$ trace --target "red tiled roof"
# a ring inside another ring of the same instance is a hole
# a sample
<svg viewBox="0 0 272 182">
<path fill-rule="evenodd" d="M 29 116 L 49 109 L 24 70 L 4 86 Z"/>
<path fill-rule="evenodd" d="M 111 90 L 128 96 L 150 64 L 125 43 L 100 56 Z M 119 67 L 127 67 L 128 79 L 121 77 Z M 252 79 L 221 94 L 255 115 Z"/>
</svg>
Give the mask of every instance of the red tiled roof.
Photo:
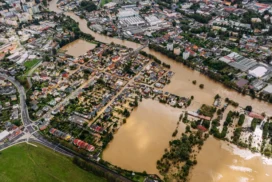
<svg viewBox="0 0 272 182">
<path fill-rule="evenodd" d="M 208 130 L 203 126 L 201 125 L 198 125 L 197 128 L 202 131 L 205 132 Z"/>
</svg>

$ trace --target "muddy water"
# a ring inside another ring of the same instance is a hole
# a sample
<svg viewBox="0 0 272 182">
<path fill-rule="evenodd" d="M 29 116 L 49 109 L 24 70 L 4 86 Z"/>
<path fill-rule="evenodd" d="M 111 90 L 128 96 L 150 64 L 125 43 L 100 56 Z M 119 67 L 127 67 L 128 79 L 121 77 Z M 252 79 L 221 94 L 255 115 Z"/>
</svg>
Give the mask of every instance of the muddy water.
<svg viewBox="0 0 272 182">
<path fill-rule="evenodd" d="M 103 153 L 103 159 L 109 162 L 122 168 L 131 170 L 141 172 L 145 171 L 152 174 L 158 174 L 158 170 L 156 168 L 156 161 L 160 159 L 164 153 L 164 149 L 168 147 L 169 142 L 172 138 L 172 134 L 176 127 L 177 123 L 181 110 L 166 105 L 160 104 L 156 101 L 149 99 L 144 99 L 139 105 L 131 114 L 131 116 L 127 119 L 127 123 L 123 125 L 115 135 L 113 140 L 106 149 Z M 180 135 L 184 130 L 184 125 L 180 124 L 178 135 Z"/>
<path fill-rule="evenodd" d="M 84 40 L 80 39 L 78 39 L 62 47 L 61 50 L 65 50 L 67 54 L 77 57 L 84 54 L 88 51 L 95 48 L 96 45 L 88 42 Z"/>
<path fill-rule="evenodd" d="M 191 172 L 191 177 L 190 181 L 193 182 L 244 182 L 248 181 L 263 182 L 272 182 L 272 165 L 270 160 L 270 166 L 262 157 L 257 154 L 253 154 L 249 151 L 241 150 L 235 146 L 229 145 L 225 142 L 220 141 L 211 137 L 205 142 L 204 146 L 197 157 L 198 164 L 196 166 Z"/>
</svg>

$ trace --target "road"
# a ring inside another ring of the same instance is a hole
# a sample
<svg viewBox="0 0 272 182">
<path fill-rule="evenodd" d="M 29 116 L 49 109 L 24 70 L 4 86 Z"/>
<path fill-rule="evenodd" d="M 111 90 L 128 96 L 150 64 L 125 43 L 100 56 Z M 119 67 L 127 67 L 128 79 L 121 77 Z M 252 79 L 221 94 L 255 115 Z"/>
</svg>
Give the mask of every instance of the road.
<svg viewBox="0 0 272 182">
<path fill-rule="evenodd" d="M 28 73 L 27 76 L 27 81 L 29 85 L 29 88 L 33 87 L 32 86 L 31 77 L 33 73 L 42 63 L 42 61 L 39 61 L 41 62 L 37 62 L 39 63 L 37 64 L 32 68 L 31 69 Z"/>
<path fill-rule="evenodd" d="M 10 141 L 1 145 L 0 146 L 0 151 L 4 150 L 14 145 L 25 142 L 27 143 L 31 142 L 34 143 L 38 143 L 49 148 L 66 156 L 70 157 L 74 157 L 76 156 L 82 158 L 87 161 L 101 171 L 103 171 L 112 175 L 115 179 L 119 179 L 121 181 L 128 182 L 132 181 L 121 175 L 116 172 L 109 169 L 100 164 L 85 158 L 84 158 L 78 154 L 58 144 L 54 144 L 53 142 L 49 141 L 42 136 L 35 128 L 35 123 L 33 123 L 29 117 L 28 111 L 26 103 L 26 94 L 23 86 L 17 81 L 13 78 L 8 76 L 8 75 L 0 73 L 0 77 L 2 77 L 12 82 L 17 89 L 20 95 L 21 119 L 26 130 L 22 132 L 22 133 L 14 138 Z M 75 93 L 79 91 L 81 87 L 80 88 L 75 91 Z M 29 137 L 24 137 L 29 134 Z M 83 84 L 82 89 L 84 85 L 85 87 L 85 84 Z M 77 95 L 75 94 L 70 94 L 73 95 Z"/>
<path fill-rule="evenodd" d="M 29 116 L 28 109 L 26 103 L 26 93 L 24 88 L 18 81 L 11 77 L 5 74 L 0 73 L 0 77 L 2 77 L 8 80 L 16 87 L 18 92 L 20 96 L 20 102 L 21 114 L 22 122 L 25 128 L 23 132 L 14 138 L 10 141 L 0 146 L 0 151 L 8 148 L 14 145 L 25 142 L 27 143 L 31 142 L 38 143 L 62 154 L 71 157 L 77 156 L 83 158 L 75 152 L 60 145 L 47 140 L 39 133 L 35 122 L 32 121 Z M 54 116 L 50 113 L 53 111 L 68 103 L 70 99 L 75 97 L 79 94 L 81 90 L 94 80 L 97 77 L 93 77 L 92 79 L 85 82 L 78 88 L 68 96 L 61 102 L 57 104 L 54 108 L 50 109 L 43 117 L 49 117 L 50 119 Z M 111 170 L 95 162 L 88 159 L 84 158 L 86 160 L 101 170 L 110 173 L 114 176 L 122 181 L 131 181 L 125 177 L 120 175 L 114 171 Z M 147 43 L 122 58 L 122 60 L 126 60 L 130 57 L 139 53 L 139 51 L 146 47 L 149 44 Z M 121 89 L 111 100 L 102 110 L 101 112 L 111 104 L 120 93 L 125 89 L 127 85 L 126 86 Z M 137 76 L 140 72 L 129 80 L 128 84 L 134 81 L 135 76 Z M 39 67 L 40 63 L 35 66 L 35 67 Z M 32 75 L 34 69 L 30 71 Z"/>
</svg>

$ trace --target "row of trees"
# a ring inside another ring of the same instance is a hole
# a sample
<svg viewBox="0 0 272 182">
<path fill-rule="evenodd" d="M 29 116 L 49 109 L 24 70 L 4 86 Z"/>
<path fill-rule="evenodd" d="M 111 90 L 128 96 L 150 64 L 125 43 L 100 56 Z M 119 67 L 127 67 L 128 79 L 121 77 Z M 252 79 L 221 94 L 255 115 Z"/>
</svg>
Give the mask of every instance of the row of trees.
<svg viewBox="0 0 272 182">
<path fill-rule="evenodd" d="M 171 66 L 168 64 L 163 62 L 156 57 L 143 51 L 140 51 L 140 54 L 144 56 L 149 58 L 150 59 L 154 60 L 156 63 L 161 64 L 163 65 L 161 66 L 163 66 L 170 69 Z"/>
<path fill-rule="evenodd" d="M 72 162 L 81 168 L 98 176 L 106 178 L 108 181 L 115 182 L 123 182 L 124 180 L 124 178 L 112 173 L 106 169 L 102 167 L 91 163 L 81 159 L 77 157 L 74 157 Z M 125 180 L 128 181 L 130 180 Z"/>
</svg>

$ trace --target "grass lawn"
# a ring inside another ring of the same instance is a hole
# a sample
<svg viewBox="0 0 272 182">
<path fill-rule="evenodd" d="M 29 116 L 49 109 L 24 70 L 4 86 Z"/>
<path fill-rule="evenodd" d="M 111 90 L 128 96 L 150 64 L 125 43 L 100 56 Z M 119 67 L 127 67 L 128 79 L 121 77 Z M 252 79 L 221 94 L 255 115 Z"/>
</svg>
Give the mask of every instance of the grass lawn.
<svg viewBox="0 0 272 182">
<path fill-rule="evenodd" d="M 0 153 L 0 182 L 11 182 L 15 181 L 26 182 L 55 182 L 59 181 L 80 182 L 102 182 L 106 181 L 105 179 L 98 177 L 93 174 L 88 172 L 81 169 L 77 166 L 72 163 L 71 159 L 40 145 L 37 147 L 25 144 L 20 144 L 5 150 Z"/>
<path fill-rule="evenodd" d="M 101 7 L 102 7 L 106 4 L 112 1 L 113 0 L 101 0 L 100 8 Z"/>
<path fill-rule="evenodd" d="M 24 62 L 24 66 L 26 67 L 26 71 L 24 72 L 28 72 L 31 68 L 37 64 L 39 64 L 37 63 L 41 61 L 38 59 L 34 59 L 32 60 L 31 60 Z"/>
</svg>

